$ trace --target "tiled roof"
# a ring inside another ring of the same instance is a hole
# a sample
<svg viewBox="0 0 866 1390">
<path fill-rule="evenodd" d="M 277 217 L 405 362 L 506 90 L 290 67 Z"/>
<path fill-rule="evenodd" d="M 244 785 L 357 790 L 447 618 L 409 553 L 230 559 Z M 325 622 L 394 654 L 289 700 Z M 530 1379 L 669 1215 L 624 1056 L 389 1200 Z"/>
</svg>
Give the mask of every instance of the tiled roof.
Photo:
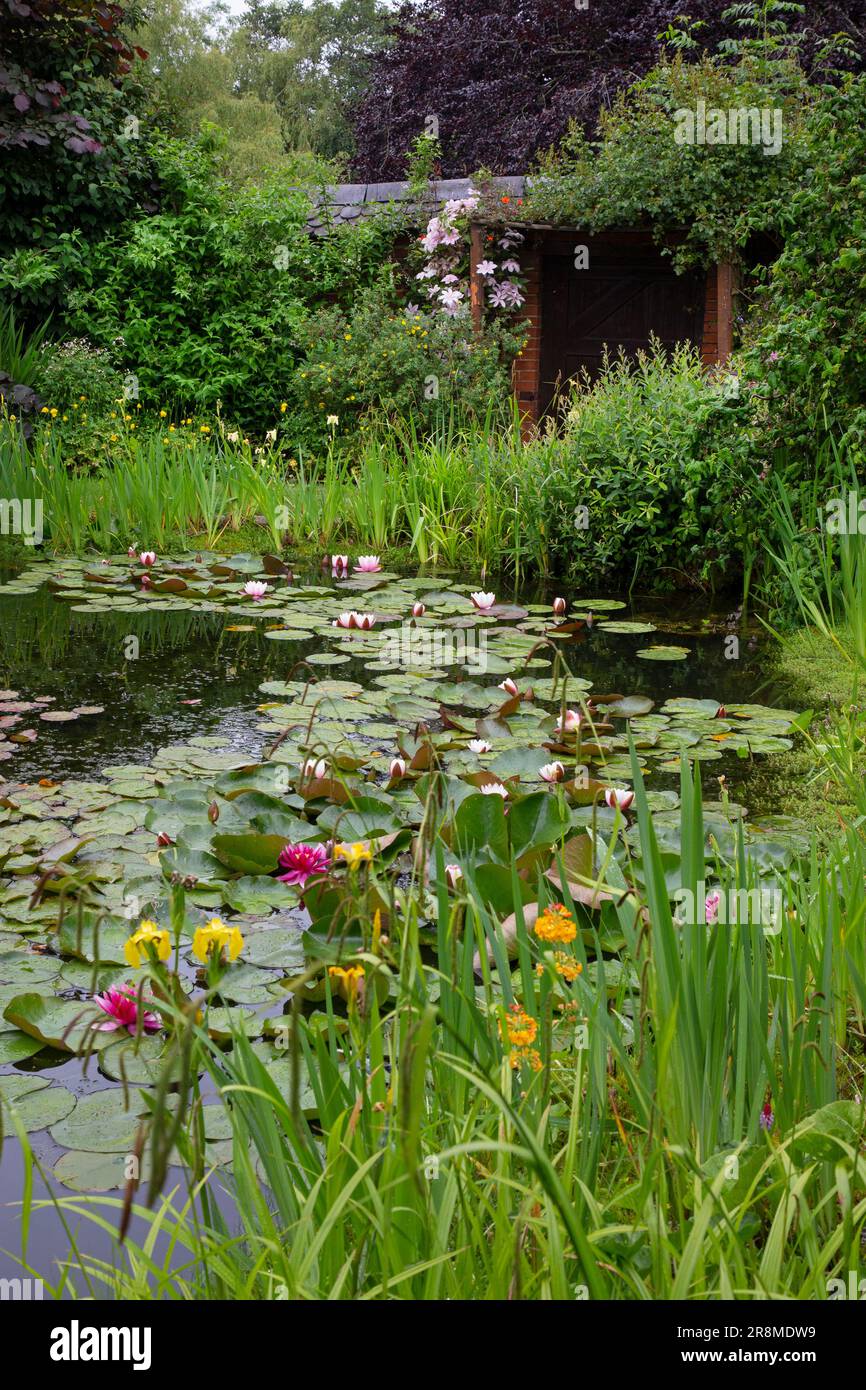
<svg viewBox="0 0 866 1390">
<path fill-rule="evenodd" d="M 406 202 L 410 196 L 408 182 L 329 185 L 324 191 L 324 196 L 317 200 L 316 209 L 306 225 L 314 235 L 325 235 L 329 226 L 351 222 L 360 217 L 369 215 L 377 208 L 393 202 Z M 474 183 L 471 178 L 432 181 L 429 185 L 425 206 L 467 196 Z M 492 181 L 492 186 L 514 197 L 523 197 L 526 181 L 524 175 L 496 177 Z M 419 206 L 419 220 L 427 213 Z"/>
</svg>

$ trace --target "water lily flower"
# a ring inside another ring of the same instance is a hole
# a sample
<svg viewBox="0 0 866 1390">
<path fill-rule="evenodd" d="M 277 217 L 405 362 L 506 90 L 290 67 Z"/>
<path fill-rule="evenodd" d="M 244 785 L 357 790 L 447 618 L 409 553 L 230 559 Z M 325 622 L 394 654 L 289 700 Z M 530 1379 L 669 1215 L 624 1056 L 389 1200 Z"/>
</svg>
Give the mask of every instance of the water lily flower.
<svg viewBox="0 0 866 1390">
<path fill-rule="evenodd" d="M 135 546 L 130 545 L 127 554 L 130 559 L 135 559 L 137 555 L 137 551 Z"/>
<path fill-rule="evenodd" d="M 333 625 L 346 629 L 354 628 L 354 620 L 355 616 L 353 612 L 348 611 L 341 614 L 334 620 Z"/>
<path fill-rule="evenodd" d="M 266 582 L 250 580 L 244 584 L 242 592 L 255 601 L 261 600 L 271 587 Z"/>
<path fill-rule="evenodd" d="M 193 955 L 205 965 L 212 952 L 222 956 L 225 950 L 230 961 L 235 961 L 243 947 L 243 938 L 240 931 L 237 927 L 226 925 L 219 917 L 213 917 L 205 926 L 197 928 L 194 933 L 192 947 Z"/>
<path fill-rule="evenodd" d="M 721 894 L 718 890 L 714 890 L 706 896 L 705 903 L 705 920 L 708 925 L 715 925 L 718 920 L 721 901 Z"/>
<path fill-rule="evenodd" d="M 301 764 L 301 771 L 303 778 L 311 780 L 321 780 L 327 775 L 328 769 L 328 765 L 327 760 L 323 758 L 319 759 L 309 758 Z"/>
<path fill-rule="evenodd" d="M 102 994 L 93 995 L 94 1002 L 108 1015 L 108 1020 L 101 1023 L 97 1022 L 92 1025 L 94 1030 L 110 1032 L 125 1028 L 129 1034 L 134 1036 L 138 1030 L 139 1008 L 136 989 L 130 981 L 126 985 L 109 988 Z M 142 1010 L 141 1015 L 142 1032 L 152 1033 L 159 1031 L 162 1025 L 159 1016 L 153 1012 Z"/>
<path fill-rule="evenodd" d="M 510 676 L 501 682 L 498 687 L 499 688 L 509 695 L 513 697 L 517 696 L 519 692 L 517 684 Z"/>
<path fill-rule="evenodd" d="M 716 713 L 715 718 L 722 718 L 726 717 L 727 713 L 726 707 L 724 705 L 720 705 Z"/>
<path fill-rule="evenodd" d="M 362 842 L 337 844 L 334 849 L 334 860 L 342 859 L 350 870 L 358 868 L 361 863 L 368 863 L 372 861 L 372 854 L 369 846 Z"/>
<path fill-rule="evenodd" d="M 567 608 L 567 604 L 565 599 L 561 597 L 555 597 L 553 603 L 553 611 L 556 616 L 563 616 L 566 612 Z"/>
<path fill-rule="evenodd" d="M 146 572 L 141 577 L 141 588 L 148 589 L 153 587 L 151 578 Z"/>
<path fill-rule="evenodd" d="M 391 761 L 389 773 L 392 780 L 396 780 L 402 778 L 406 772 L 406 763 L 404 759 L 398 757 Z"/>
<path fill-rule="evenodd" d="M 556 730 L 560 733 L 569 733 L 576 732 L 579 728 L 582 722 L 582 714 L 578 711 L 566 709 L 564 716 L 559 716 L 556 721 Z"/>
<path fill-rule="evenodd" d="M 503 800 L 507 798 L 509 794 L 507 788 L 500 783 L 483 784 L 480 789 L 481 793 L 485 795 L 499 795 Z"/>
<path fill-rule="evenodd" d="M 496 598 L 495 593 L 490 593 L 479 591 L 470 594 L 471 601 L 478 610 L 482 611 L 490 609 L 495 604 Z"/>
<path fill-rule="evenodd" d="M 354 611 L 349 611 L 341 614 L 334 621 L 333 625 L 346 629 L 370 630 L 375 624 L 375 615 L 367 613 L 361 613 Z"/>
<path fill-rule="evenodd" d="M 445 865 L 445 874 L 448 887 L 453 890 L 460 878 L 462 878 L 462 870 L 459 865 L 454 863 Z"/>
<path fill-rule="evenodd" d="M 157 846 L 161 848 L 171 846 L 174 842 L 171 836 L 165 831 L 159 831 L 156 838 Z"/>
<path fill-rule="evenodd" d="M 468 747 L 470 751 L 476 754 L 485 754 L 490 752 L 492 747 L 491 743 L 487 740 L 475 738 L 469 741 Z"/>
<path fill-rule="evenodd" d="M 331 555 L 331 562 L 332 574 L 337 575 L 348 572 L 349 557 L 346 555 Z"/>
<path fill-rule="evenodd" d="M 612 809 L 618 809 L 624 812 L 628 810 L 633 803 L 635 794 L 632 789 L 624 788 L 609 788 L 605 790 L 604 797 L 607 806 Z"/>
<path fill-rule="evenodd" d="M 426 609 L 425 605 L 421 601 L 417 601 L 413 604 L 412 611 L 412 616 L 416 618 L 424 616 Z"/>
<path fill-rule="evenodd" d="M 354 566 L 355 572 L 366 573 L 373 573 L 381 571 L 381 564 L 380 557 L 373 555 L 359 556 L 357 564 Z"/>
<path fill-rule="evenodd" d="M 554 761 L 544 765 L 539 768 L 539 775 L 542 780 L 549 783 L 555 783 L 563 780 L 565 773 L 564 765 L 558 761 Z"/>
<path fill-rule="evenodd" d="M 279 881 L 303 889 L 310 876 L 325 874 L 330 867 L 330 857 L 327 845 L 299 843 L 297 844 L 287 843 L 279 855 L 278 866 L 286 871 L 278 876 Z"/>
<path fill-rule="evenodd" d="M 139 554 L 139 559 L 141 564 L 146 567 L 151 567 L 155 562 L 157 557 L 155 552 L 151 551 L 144 551 Z"/>
<path fill-rule="evenodd" d="M 140 922 L 139 927 L 127 940 L 124 945 L 124 956 L 129 965 L 135 969 L 150 958 L 150 946 L 154 949 L 158 960 L 166 961 L 171 953 L 171 944 L 168 930 L 161 928 L 153 921 L 146 919 Z"/>
</svg>

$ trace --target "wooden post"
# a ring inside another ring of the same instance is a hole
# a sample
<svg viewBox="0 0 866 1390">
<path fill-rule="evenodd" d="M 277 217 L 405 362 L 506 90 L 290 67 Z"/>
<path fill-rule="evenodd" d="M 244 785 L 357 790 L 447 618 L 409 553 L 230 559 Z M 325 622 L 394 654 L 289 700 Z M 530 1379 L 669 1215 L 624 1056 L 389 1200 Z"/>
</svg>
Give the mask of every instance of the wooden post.
<svg viewBox="0 0 866 1390">
<path fill-rule="evenodd" d="M 731 355 L 733 344 L 733 310 L 734 270 L 731 262 L 725 261 L 717 264 L 717 309 L 718 359 L 721 364 L 725 363 Z"/>
<path fill-rule="evenodd" d="M 477 336 L 482 333 L 484 300 L 484 288 L 482 279 L 477 274 L 477 266 L 483 259 L 482 229 L 479 225 L 473 224 L 470 229 L 470 259 L 469 276 L 471 313 L 473 330 Z"/>
</svg>

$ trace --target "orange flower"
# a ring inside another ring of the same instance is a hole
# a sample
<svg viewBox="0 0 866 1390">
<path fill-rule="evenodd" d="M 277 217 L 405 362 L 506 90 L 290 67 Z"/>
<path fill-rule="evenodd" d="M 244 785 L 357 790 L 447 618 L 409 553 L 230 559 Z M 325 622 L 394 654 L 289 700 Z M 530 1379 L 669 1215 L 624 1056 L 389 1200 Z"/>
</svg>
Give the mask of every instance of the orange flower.
<svg viewBox="0 0 866 1390">
<path fill-rule="evenodd" d="M 515 1048 L 511 1051 L 509 1060 L 511 1068 L 516 1070 L 525 1062 L 531 1067 L 533 1071 L 538 1072 L 542 1066 L 542 1060 L 540 1054 L 536 1049 L 528 1048 Z"/>
<path fill-rule="evenodd" d="M 564 952 L 558 951 L 553 954 L 553 961 L 556 972 L 570 983 L 579 976 L 583 970 L 582 964 Z M 545 968 L 543 964 L 539 963 L 536 968 L 537 975 L 543 975 Z"/>
<path fill-rule="evenodd" d="M 559 942 L 566 944 L 574 940 L 577 931 L 576 924 L 568 910 L 562 905 L 554 905 L 548 907 L 537 919 L 534 930 L 537 937 L 541 940 L 548 942 Z"/>
<path fill-rule="evenodd" d="M 515 1003 L 510 1008 L 506 1017 L 506 1029 L 509 1042 L 515 1047 L 528 1047 L 535 1039 L 538 1027 L 536 1019 L 524 1011 L 519 1004 Z"/>
</svg>

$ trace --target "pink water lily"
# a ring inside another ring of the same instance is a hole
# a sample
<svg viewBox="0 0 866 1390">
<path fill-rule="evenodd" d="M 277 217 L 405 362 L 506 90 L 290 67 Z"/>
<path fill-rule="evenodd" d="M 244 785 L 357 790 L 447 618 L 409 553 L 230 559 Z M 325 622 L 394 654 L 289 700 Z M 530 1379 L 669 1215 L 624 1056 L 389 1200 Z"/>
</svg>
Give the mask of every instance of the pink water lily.
<svg viewBox="0 0 866 1390">
<path fill-rule="evenodd" d="M 517 684 L 512 678 L 508 677 L 499 684 L 498 688 L 502 690 L 511 697 L 517 696 L 519 692 Z"/>
<path fill-rule="evenodd" d="M 555 597 L 553 603 L 553 609 L 554 615 L 560 617 L 565 615 L 567 607 L 566 600 L 561 597 Z"/>
<path fill-rule="evenodd" d="M 152 566 L 155 562 L 157 557 L 155 552 L 151 551 L 144 551 L 139 554 L 139 559 L 141 564 L 146 567 Z"/>
<path fill-rule="evenodd" d="M 127 554 L 130 559 L 136 559 L 138 551 L 137 553 L 136 547 L 131 545 L 128 548 Z"/>
<path fill-rule="evenodd" d="M 167 847 L 173 845 L 174 841 L 167 831 L 159 831 L 156 838 L 157 846 L 161 848 Z"/>
<path fill-rule="evenodd" d="M 635 793 L 632 789 L 624 788 L 609 788 L 605 790 L 604 797 L 606 805 L 612 809 L 618 809 L 624 812 L 629 809 L 634 800 Z"/>
<path fill-rule="evenodd" d="M 336 576 L 348 572 L 349 557 L 346 555 L 331 555 L 331 562 L 332 574 Z"/>
<path fill-rule="evenodd" d="M 242 592 L 255 601 L 261 600 L 269 590 L 270 586 L 266 582 L 250 580 L 244 584 Z"/>
<path fill-rule="evenodd" d="M 424 616 L 426 609 L 425 605 L 421 601 L 417 601 L 413 604 L 412 611 L 412 616 L 416 618 Z"/>
<path fill-rule="evenodd" d="M 555 783 L 563 780 L 565 773 L 564 765 L 561 762 L 555 761 L 541 766 L 539 769 L 539 775 L 542 780 L 549 783 Z"/>
<path fill-rule="evenodd" d="M 339 615 L 334 621 L 333 625 L 346 629 L 370 630 L 375 624 L 375 615 L 367 613 L 361 613 L 354 611 L 349 611 Z"/>
<path fill-rule="evenodd" d="M 378 572 L 382 569 L 380 557 L 372 555 L 366 556 L 359 556 L 357 564 L 354 566 L 355 572 L 366 573 L 373 573 Z"/>
<path fill-rule="evenodd" d="M 138 1026 L 139 1008 L 136 988 L 130 981 L 126 985 L 109 988 L 102 994 L 93 995 L 94 1002 L 109 1016 L 107 1021 L 93 1023 L 92 1028 L 99 1031 L 115 1031 L 124 1028 L 132 1035 L 136 1034 Z M 155 1012 L 141 1010 L 141 1025 L 144 1032 L 158 1032 L 162 1025 L 161 1020 Z"/>
<path fill-rule="evenodd" d="M 557 718 L 556 725 L 557 732 L 562 733 L 569 733 L 576 732 L 580 727 L 582 720 L 581 712 L 567 709 L 564 715 Z"/>
<path fill-rule="evenodd" d="M 320 780 L 327 776 L 328 766 L 326 759 L 316 759 L 310 758 L 301 764 L 301 772 L 304 779 L 313 780 Z"/>
<path fill-rule="evenodd" d="M 296 844 L 288 843 L 279 854 L 278 866 L 287 872 L 277 875 L 279 881 L 303 888 L 310 876 L 326 874 L 331 864 L 328 846 L 320 844 Z"/>
<path fill-rule="evenodd" d="M 495 593 L 489 593 L 482 591 L 470 593 L 471 601 L 477 609 L 483 611 L 492 608 L 496 601 L 496 597 Z"/>
</svg>

